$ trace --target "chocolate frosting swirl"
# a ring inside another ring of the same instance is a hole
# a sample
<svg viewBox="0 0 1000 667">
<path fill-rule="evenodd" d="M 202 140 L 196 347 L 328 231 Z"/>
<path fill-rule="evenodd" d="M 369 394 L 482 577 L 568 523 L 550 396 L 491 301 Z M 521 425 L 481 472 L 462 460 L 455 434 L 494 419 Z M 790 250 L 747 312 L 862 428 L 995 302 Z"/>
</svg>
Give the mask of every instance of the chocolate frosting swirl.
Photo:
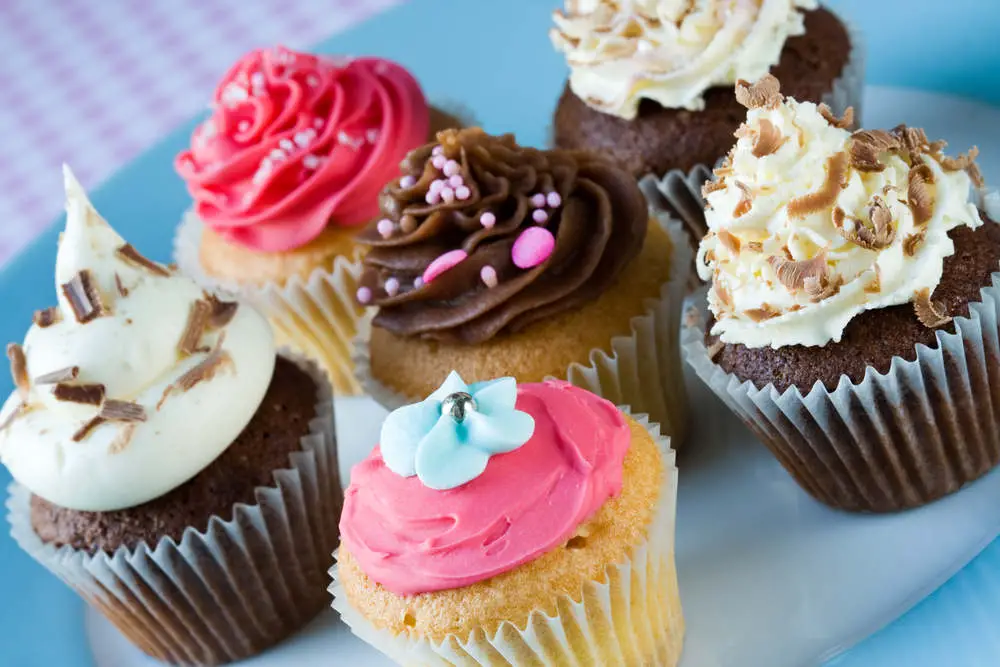
<svg viewBox="0 0 1000 667">
<path fill-rule="evenodd" d="M 359 302 L 380 307 L 373 323 L 395 334 L 469 344 L 481 343 L 501 333 L 517 331 L 539 320 L 580 306 L 609 289 L 622 269 L 640 252 L 649 218 L 646 203 L 632 176 L 595 154 L 560 150 L 544 151 L 518 146 L 512 135 L 492 136 L 476 128 L 440 132 L 438 142 L 413 150 L 401 164 L 402 177 L 384 187 L 379 200 L 384 218 L 363 229 L 358 240 L 370 246 L 358 294 Z"/>
</svg>

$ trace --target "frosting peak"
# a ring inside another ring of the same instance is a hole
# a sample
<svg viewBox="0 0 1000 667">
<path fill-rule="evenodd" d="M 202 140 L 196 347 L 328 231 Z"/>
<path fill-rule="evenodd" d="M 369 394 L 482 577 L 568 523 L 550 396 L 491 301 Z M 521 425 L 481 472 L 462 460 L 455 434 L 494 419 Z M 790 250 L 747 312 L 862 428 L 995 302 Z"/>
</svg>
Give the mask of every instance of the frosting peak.
<svg viewBox="0 0 1000 667">
<path fill-rule="evenodd" d="M 437 145 L 429 144 L 410 153 L 402 165 L 402 177 L 386 186 L 381 195 L 382 219 L 367 226 L 358 239 L 369 246 L 357 300 L 380 308 L 373 323 L 398 335 L 476 344 L 506 331 L 516 331 L 551 315 L 580 306 L 605 291 L 642 247 L 648 221 L 647 205 L 633 178 L 597 155 L 559 150 L 542 151 L 519 146 L 511 135 L 492 137 L 477 129 L 440 132 Z"/>
<path fill-rule="evenodd" d="M 366 223 L 377 214 L 377 194 L 407 152 L 426 141 L 430 125 L 429 109 L 417 81 L 400 65 L 380 58 L 340 59 L 304 54 L 280 47 L 252 51 L 235 64 L 216 88 L 211 117 L 195 129 L 190 148 L 177 156 L 176 167 L 194 199 L 196 213 L 215 232 L 230 241 L 260 251 L 283 251 L 299 247 L 316 238 L 327 225 L 354 226 Z"/>
<path fill-rule="evenodd" d="M 512 451 L 494 456 L 482 474 L 462 486 L 444 491 L 431 490 L 415 477 L 402 477 L 388 468 L 381 447 L 353 469 L 340 525 L 343 543 L 368 576 L 396 594 L 407 595 L 467 586 L 518 567 L 565 543 L 610 498 L 621 492 L 623 463 L 631 440 L 631 431 L 623 416 L 610 402 L 561 381 L 517 385 L 516 409 L 532 417 L 535 429 L 526 443 Z"/>
<path fill-rule="evenodd" d="M 60 243 L 55 269 L 58 306 L 37 312 L 23 344 L 7 346 L 17 387 L 0 414 L 0 458 L 17 480 L 34 493 L 66 508 L 100 512 L 134 506 L 162 495 L 195 475 L 227 447 L 251 418 L 269 383 L 275 353 L 267 323 L 253 311 L 207 297 L 195 283 L 140 255 L 103 220 L 66 169 L 67 221 Z"/>
<path fill-rule="evenodd" d="M 602 112 L 630 119 L 636 116 L 641 99 L 650 99 L 665 107 L 699 110 L 704 107 L 703 92 L 714 86 L 734 84 L 738 79 L 757 80 L 778 62 L 787 37 L 804 34 L 803 11 L 817 8 L 815 0 L 566 0 L 566 12 L 556 11 L 551 38 L 556 48 L 565 54 L 571 70 L 570 85 L 574 93 L 589 105 Z"/>
<path fill-rule="evenodd" d="M 890 131 L 875 130 L 847 131 L 848 119 L 834 119 L 828 108 L 781 97 L 776 79 L 768 76 L 753 86 L 741 81 L 736 95 L 749 109 L 747 121 L 737 132 L 738 142 L 705 190 L 709 234 L 701 241 L 697 266 L 702 279 L 713 281 L 708 300 L 716 321 L 712 330 L 723 342 L 748 346 L 822 345 L 840 340 L 847 323 L 861 312 L 914 301 L 919 315 L 942 277 L 943 259 L 955 251 L 947 232 L 958 226 L 978 227 L 982 221 L 970 197 L 970 187 L 981 183 L 973 152 L 956 160 L 943 155 L 944 142 L 930 142 L 922 130 L 900 126 Z"/>
</svg>

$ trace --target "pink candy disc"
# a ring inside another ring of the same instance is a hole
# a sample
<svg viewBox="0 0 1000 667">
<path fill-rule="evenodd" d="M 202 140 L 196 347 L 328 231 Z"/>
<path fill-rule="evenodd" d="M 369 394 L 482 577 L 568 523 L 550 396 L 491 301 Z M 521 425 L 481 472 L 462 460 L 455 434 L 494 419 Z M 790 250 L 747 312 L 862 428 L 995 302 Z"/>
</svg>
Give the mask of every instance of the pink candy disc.
<svg viewBox="0 0 1000 667">
<path fill-rule="evenodd" d="M 432 282 L 438 276 L 452 268 L 466 259 L 468 255 L 466 251 L 459 249 L 444 253 L 431 262 L 422 275 L 422 283 L 425 284 Z M 516 252 L 516 241 L 514 249 Z"/>
<path fill-rule="evenodd" d="M 527 269 L 540 265 L 550 257 L 554 249 L 555 239 L 553 235 L 548 229 L 541 227 L 530 227 L 523 231 L 514 243 L 511 253 L 513 262 L 518 268 Z"/>
</svg>

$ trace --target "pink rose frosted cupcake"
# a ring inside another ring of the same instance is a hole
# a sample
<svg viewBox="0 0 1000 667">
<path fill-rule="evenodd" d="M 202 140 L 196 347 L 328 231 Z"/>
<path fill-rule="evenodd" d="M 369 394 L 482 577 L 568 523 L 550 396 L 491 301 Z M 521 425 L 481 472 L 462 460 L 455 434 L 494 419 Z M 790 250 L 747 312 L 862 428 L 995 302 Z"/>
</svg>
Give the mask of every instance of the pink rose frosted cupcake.
<svg viewBox="0 0 1000 667">
<path fill-rule="evenodd" d="M 364 310 L 353 303 L 360 250 L 354 239 L 356 231 L 378 214 L 378 193 L 395 175 L 402 157 L 440 130 L 460 124 L 455 117 L 429 106 L 417 81 L 404 67 L 380 58 L 336 58 L 300 53 L 280 47 L 249 52 L 228 71 L 214 93 L 211 116 L 194 130 L 190 147 L 178 155 L 175 166 L 195 202 L 178 230 L 174 252 L 181 268 L 212 290 L 238 293 L 265 311 L 282 342 L 290 343 L 322 362 L 340 393 L 356 390 L 349 359 L 349 346 Z"/>
<path fill-rule="evenodd" d="M 647 418 L 620 412 L 612 403 L 566 382 L 518 383 L 510 377 L 467 385 L 454 371 L 426 400 L 395 410 L 384 423 L 378 447 L 353 469 L 341 521 L 341 542 L 332 588 L 335 607 L 354 633 L 402 665 L 676 665 L 681 652 L 684 627 L 674 559 L 674 530 L 677 472 L 670 443 Z"/>
</svg>

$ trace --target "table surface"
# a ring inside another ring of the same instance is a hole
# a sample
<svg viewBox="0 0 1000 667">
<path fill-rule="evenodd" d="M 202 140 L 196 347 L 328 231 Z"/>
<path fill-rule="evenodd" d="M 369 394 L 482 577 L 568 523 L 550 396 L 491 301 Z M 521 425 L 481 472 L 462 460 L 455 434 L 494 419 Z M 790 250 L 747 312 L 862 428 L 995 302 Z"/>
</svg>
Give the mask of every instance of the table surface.
<svg viewBox="0 0 1000 667">
<path fill-rule="evenodd" d="M 129 0 L 103 0 L 99 2 L 0 0 L 0 42 L 7 47 L 0 68 L 0 81 L 8 95 L 0 110 L 0 126 L 5 129 L 0 159 L 0 264 L 45 229 L 62 207 L 59 163 L 68 161 L 91 189 L 175 126 L 203 108 L 216 79 L 237 56 L 251 47 L 279 43 L 301 48 L 396 4 L 399 0 L 333 0 L 286 3 L 275 0 L 174 0 L 171 4 Z M 1000 24 L 1000 3 L 983 0 L 952 0 L 946 6 L 929 0 L 841 0 L 829 3 L 860 25 L 869 37 L 869 81 L 918 87 L 966 95 L 1000 105 L 1000 51 L 995 46 L 996 25 Z M 994 543 L 979 559 L 916 609 L 836 662 L 838 667 L 905 664 L 913 665 L 994 665 L 1000 662 L 1000 636 L 993 621 L 1000 612 L 1000 544 Z M 403 43 L 380 41 L 376 23 L 347 40 L 356 47 L 378 42 L 378 53 L 427 67 L 432 55 L 406 55 Z M 454 5 L 456 13 L 482 12 L 490 0 L 412 0 L 406 16 L 417 16 L 422 2 Z M 45 612 L 52 623 L 79 624 L 79 608 L 61 605 Z M 484 118 L 491 131 L 524 124 L 524 118 Z M 476 87 L 477 108 L 490 109 L 493 95 L 480 84 Z M 0 588 L 0 597 L 5 603 L 17 596 L 20 584 L 5 581 Z M 152 207 L 170 198 L 163 192 L 138 192 Z M 38 278 L 24 261 L 15 268 L 29 280 Z M 544 13 L 531 8 L 524 20 L 544 22 Z M 524 139 L 539 141 L 545 132 L 539 128 Z M 428 90 L 432 100 L 455 90 Z M 125 208 L 141 213 L 142 203 L 130 202 Z M 10 653 L 6 646 L 0 652 L 0 665 Z M 20 605 L 31 607 L 35 601 L 20 598 Z M 556 4 L 550 0 L 537 0 L 540 6 Z M 16 312 L 34 306 L 16 304 Z M 526 94 L 539 93 L 526 84 Z M 487 25 L 483 37 L 493 38 Z"/>
</svg>

